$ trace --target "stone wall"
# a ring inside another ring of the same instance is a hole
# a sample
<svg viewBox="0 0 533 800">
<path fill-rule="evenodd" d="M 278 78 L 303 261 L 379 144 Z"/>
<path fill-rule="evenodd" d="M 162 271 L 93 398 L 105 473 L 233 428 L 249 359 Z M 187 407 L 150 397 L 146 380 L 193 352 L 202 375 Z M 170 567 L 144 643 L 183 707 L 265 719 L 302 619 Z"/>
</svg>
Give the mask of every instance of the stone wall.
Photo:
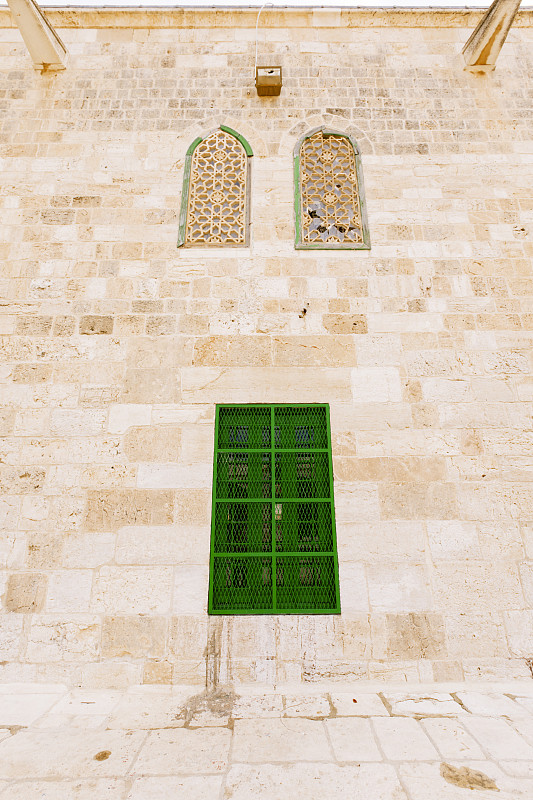
<svg viewBox="0 0 533 800">
<path fill-rule="evenodd" d="M 522 12 L 491 76 L 464 73 L 459 52 L 478 19 L 479 12 L 263 11 L 259 61 L 283 65 L 284 85 L 280 98 L 258 98 L 254 89 L 255 11 L 53 11 L 49 15 L 70 51 L 70 66 L 63 73 L 37 75 L 7 10 L 0 10 L 1 371 L 0 564 L 0 678 L 112 686 L 132 683 L 279 682 L 378 678 L 419 680 L 530 676 L 533 653 L 533 389 L 531 335 L 533 312 L 533 14 Z M 206 617 L 214 408 L 216 402 L 328 402 L 331 409 L 342 612 L 341 617 Z M 372 243 L 370 252 L 294 251 L 292 151 L 302 133 L 323 124 L 351 133 L 361 148 Z M 240 131 L 252 145 L 252 243 L 248 249 L 176 249 L 184 155 L 191 141 L 222 123 Z"/>
</svg>

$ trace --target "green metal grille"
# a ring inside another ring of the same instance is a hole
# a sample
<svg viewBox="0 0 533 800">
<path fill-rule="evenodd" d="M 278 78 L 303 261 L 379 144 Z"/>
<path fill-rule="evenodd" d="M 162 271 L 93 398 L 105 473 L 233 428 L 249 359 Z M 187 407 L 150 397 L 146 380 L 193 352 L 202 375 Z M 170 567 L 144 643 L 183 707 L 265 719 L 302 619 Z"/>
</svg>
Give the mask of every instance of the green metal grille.
<svg viewBox="0 0 533 800">
<path fill-rule="evenodd" d="M 340 613 L 329 417 L 329 407 L 325 405 L 261 405 L 229 406 L 223 405 L 216 408 L 216 419 L 209 602 L 209 614 Z"/>
</svg>

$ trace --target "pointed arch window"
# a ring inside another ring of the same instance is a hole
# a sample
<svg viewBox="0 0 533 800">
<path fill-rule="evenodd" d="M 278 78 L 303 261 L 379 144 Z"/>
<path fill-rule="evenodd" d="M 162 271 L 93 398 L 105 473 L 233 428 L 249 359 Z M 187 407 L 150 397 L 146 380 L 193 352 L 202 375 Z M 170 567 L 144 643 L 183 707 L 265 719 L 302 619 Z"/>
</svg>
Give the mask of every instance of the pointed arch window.
<svg viewBox="0 0 533 800">
<path fill-rule="evenodd" d="M 250 159 L 253 154 L 248 142 L 237 131 L 222 126 L 204 138 L 197 138 L 190 146 L 186 156 L 182 197 L 178 246 L 246 246 L 249 242 L 249 215 Z"/>
<path fill-rule="evenodd" d="M 320 128 L 310 132 L 300 139 L 295 149 L 295 207 L 296 231 L 295 248 L 300 249 L 371 249 L 365 207 L 363 177 L 358 148 L 354 140 L 348 135 Z"/>
</svg>

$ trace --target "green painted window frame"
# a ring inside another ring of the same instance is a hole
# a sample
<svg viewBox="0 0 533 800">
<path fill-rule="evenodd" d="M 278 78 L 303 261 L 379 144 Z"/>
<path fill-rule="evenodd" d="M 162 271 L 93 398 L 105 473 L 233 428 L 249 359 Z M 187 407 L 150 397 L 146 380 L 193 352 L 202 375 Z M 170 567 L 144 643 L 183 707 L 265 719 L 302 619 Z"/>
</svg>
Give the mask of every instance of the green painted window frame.
<svg viewBox="0 0 533 800">
<path fill-rule="evenodd" d="M 329 406 L 325 404 L 222 404 L 216 405 L 208 611 L 210 615 L 340 614 L 339 574 L 335 524 L 334 493 Z"/>
<path fill-rule="evenodd" d="M 253 156 L 252 148 L 244 136 L 228 126 L 220 125 L 219 127 L 211 131 L 205 136 L 194 139 L 186 152 L 184 170 L 179 220 L 177 247 L 189 247 L 193 248 L 204 247 L 209 248 L 248 247 L 250 243 L 251 211 L 251 164 L 250 160 Z M 246 179 L 245 237 L 245 244 L 222 245 L 206 243 L 195 245 L 190 245 L 185 242 L 190 189 L 190 179 L 193 154 L 200 143 L 217 131 L 221 130 L 237 139 L 243 147 L 247 156 Z"/>
<path fill-rule="evenodd" d="M 294 197 L 295 219 L 295 249 L 302 250 L 321 250 L 325 249 L 340 250 L 370 250 L 371 246 L 367 215 L 363 173 L 359 148 L 354 138 L 348 134 L 330 129 L 323 126 L 319 126 L 304 134 L 298 141 L 294 149 Z M 325 136 L 331 136 L 343 138 L 348 140 L 354 152 L 361 213 L 363 243 L 302 243 L 302 232 L 301 221 L 303 212 L 301 194 L 300 159 L 301 148 L 305 141 L 320 131 Z"/>
</svg>

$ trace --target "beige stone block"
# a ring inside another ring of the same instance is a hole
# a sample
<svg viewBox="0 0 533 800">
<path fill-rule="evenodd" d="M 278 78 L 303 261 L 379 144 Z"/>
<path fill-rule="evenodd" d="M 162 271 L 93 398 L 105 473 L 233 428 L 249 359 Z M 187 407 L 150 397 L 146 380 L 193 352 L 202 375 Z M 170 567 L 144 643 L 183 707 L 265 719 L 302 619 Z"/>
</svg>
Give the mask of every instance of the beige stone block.
<svg viewBox="0 0 533 800">
<path fill-rule="evenodd" d="M 176 522 L 192 525 L 204 525 L 209 523 L 211 518 L 211 491 L 208 489 L 178 489 L 175 494 L 175 501 L 176 507 L 175 516 Z"/>
<path fill-rule="evenodd" d="M 356 562 L 347 562 L 341 561 L 339 564 L 339 577 L 341 608 L 343 613 L 349 615 L 369 610 L 367 585 L 364 565 Z"/>
<path fill-rule="evenodd" d="M 354 401 L 358 403 L 381 403 L 400 402 L 402 398 L 402 388 L 398 369 L 391 367 L 358 367 L 352 370 L 352 388 Z"/>
<path fill-rule="evenodd" d="M 436 562 L 432 574 L 432 583 L 436 607 L 443 610 L 461 613 L 471 612 L 478 613 L 482 610 L 493 612 L 504 610 L 519 609 L 525 607 L 516 566 L 511 564 L 494 564 L 470 560 L 451 562 Z"/>
<path fill-rule="evenodd" d="M 45 481 L 46 471 L 39 467 L 30 466 L 26 467 L 13 467 L 4 464 L 0 466 L 0 492 L 3 494 L 30 494 L 38 492 L 42 490 Z"/>
<path fill-rule="evenodd" d="M 107 419 L 107 412 L 95 409 L 54 409 L 51 414 L 50 431 L 53 435 L 65 437 L 76 436 L 95 436 L 104 432 Z"/>
<path fill-rule="evenodd" d="M 52 375 L 52 366 L 48 364 L 19 364 L 14 367 L 12 375 L 12 379 L 14 383 L 32 384 L 45 382 L 50 380 Z"/>
<path fill-rule="evenodd" d="M 438 659 L 447 657 L 444 621 L 441 614 L 430 614 L 411 613 L 409 614 L 387 614 L 386 621 L 388 636 L 387 652 L 389 658 L 402 660 L 419 659 Z"/>
<path fill-rule="evenodd" d="M 337 482 L 334 487 L 335 509 L 337 524 L 348 524 L 358 522 L 370 522 L 379 520 L 379 501 L 377 484 L 368 483 L 343 483 Z"/>
<path fill-rule="evenodd" d="M 128 662 L 106 661 L 105 662 L 85 663 L 82 670 L 81 684 L 84 688 L 93 689 L 118 689 L 122 690 L 140 684 L 142 676 L 142 669 L 141 665 L 133 664 Z"/>
<path fill-rule="evenodd" d="M 460 520 L 427 520 L 427 530 L 430 549 L 433 559 L 449 559 L 456 560 L 462 557 L 467 558 L 481 558 L 481 550 L 476 525 L 472 522 L 464 522 Z"/>
<path fill-rule="evenodd" d="M 39 573 L 19 573 L 15 572 L 10 575 L 8 579 L 4 603 L 5 607 L 8 611 L 22 613 L 33 613 L 41 611 L 45 602 L 47 587 L 47 576 Z"/>
<path fill-rule="evenodd" d="M 117 534 L 115 560 L 117 564 L 157 565 L 192 564 L 207 563 L 209 559 L 210 532 L 208 525 L 202 527 L 180 524 L 165 526 L 135 526 L 121 528 Z"/>
<path fill-rule="evenodd" d="M 98 654 L 100 639 L 100 619 L 95 616 L 80 614 L 73 616 L 62 613 L 58 615 L 35 615 L 32 620 L 24 661 L 46 664 L 56 662 L 78 662 L 83 664 L 94 660 Z"/>
<path fill-rule="evenodd" d="M 262 366 L 270 366 L 272 362 L 271 342 L 268 336 L 241 336 L 237 337 L 225 336 L 211 336 L 202 338 L 197 338 L 195 342 L 193 363 L 197 366 L 215 366 L 220 367 L 239 366 L 245 363 L 253 367 Z"/>
<path fill-rule="evenodd" d="M 60 566 L 63 546 L 63 535 L 59 533 L 44 532 L 30 534 L 27 539 L 27 547 L 26 566 L 30 569 L 51 569 Z"/>
<path fill-rule="evenodd" d="M 207 562 L 200 564 L 178 565 L 174 571 L 173 614 L 192 615 L 206 613 L 207 609 L 209 569 Z"/>
<path fill-rule="evenodd" d="M 415 561 L 422 561 L 426 550 L 426 541 L 424 523 L 417 521 L 401 521 L 378 521 L 367 523 L 350 523 L 337 524 L 337 541 L 340 564 L 344 561 L 359 561 L 369 563 L 380 563 L 385 559 Z"/>
<path fill-rule="evenodd" d="M 359 367 L 371 367 L 398 366 L 401 360 L 402 354 L 402 344 L 399 336 L 390 334 L 374 335 L 367 335 L 358 337 L 356 344 L 357 348 L 357 363 Z"/>
<path fill-rule="evenodd" d="M 425 566 L 418 564 L 399 563 L 391 564 L 371 564 L 367 566 L 367 570 L 370 604 L 372 611 L 399 612 L 397 611 L 416 612 L 428 611 L 432 606 L 432 601 L 428 577 Z"/>
<path fill-rule="evenodd" d="M 136 525 L 148 524 L 157 525 L 172 522 L 173 510 L 173 497 L 172 492 L 141 489 L 134 490 L 89 490 L 85 518 L 85 525 L 89 530 L 98 531 L 106 531 L 113 530 L 126 525 Z"/>
<path fill-rule="evenodd" d="M 218 403 L 273 402 L 288 403 L 350 401 L 352 394 L 347 370 L 338 368 L 325 368 L 321 371 L 319 384 L 316 379 L 316 370 L 303 367 L 278 367 L 269 369 L 256 367 L 224 369 L 216 366 L 181 370 L 182 393 L 184 401 L 188 403 Z"/>
<path fill-rule="evenodd" d="M 512 656 L 526 658 L 530 658 L 533 651 L 533 610 L 528 609 L 519 611 L 508 611 L 503 614 L 509 644 L 509 648 Z"/>
<path fill-rule="evenodd" d="M 361 458 L 335 457 L 333 463 L 335 477 L 342 481 L 387 481 L 408 482 L 413 481 L 428 482 L 446 479 L 445 461 L 443 457 L 430 457 L 426 458 L 406 456 L 402 458 Z"/>
<path fill-rule="evenodd" d="M 379 495 L 382 515 L 386 519 L 425 519 L 429 518 L 448 519 L 458 516 L 455 484 L 440 482 L 432 483 L 384 483 L 379 485 Z"/>
<path fill-rule="evenodd" d="M 0 623 L 0 660 L 17 662 L 22 645 L 22 641 L 23 617 L 17 614 L 10 614 L 8 615 L 2 615 Z"/>
<path fill-rule="evenodd" d="M 160 617 L 130 616 L 107 616 L 103 618 L 102 631 L 102 657 L 107 658 L 122 658 L 126 657 L 139 658 L 143 657 L 156 658 L 164 655 L 167 629 L 166 619 Z"/>
<path fill-rule="evenodd" d="M 181 429 L 176 426 L 164 425 L 166 426 L 138 426 L 130 427 L 124 437 L 123 444 L 123 449 L 129 461 L 160 462 L 166 462 L 177 461 L 180 453 Z"/>
<path fill-rule="evenodd" d="M 102 566 L 95 577 L 92 598 L 92 610 L 97 613 L 118 614 L 165 614 L 170 612 L 172 584 L 172 569 L 168 567 L 136 567 Z"/>
<path fill-rule="evenodd" d="M 121 433 L 125 433 L 131 426 L 141 426 L 150 425 L 152 408 L 150 405 L 134 404 L 112 404 L 109 409 L 108 432 L 116 434 Z"/>
<path fill-rule="evenodd" d="M 105 316 L 87 315 L 81 317 L 79 325 L 79 333 L 88 335 L 111 334 L 113 331 L 113 316 Z"/>
<path fill-rule="evenodd" d="M 162 403 L 175 403 L 180 401 L 180 395 L 178 377 L 177 373 L 161 367 L 149 369 L 128 368 L 125 375 L 120 396 L 121 403 L 145 404 Z"/>
<path fill-rule="evenodd" d="M 157 684 L 168 685 L 172 684 L 173 666 L 170 662 L 163 660 L 147 661 L 144 666 L 142 680 L 143 684 Z"/>
<path fill-rule="evenodd" d="M 205 662 L 207 643 L 207 627 L 208 621 L 206 615 L 190 616 L 181 615 L 171 618 L 168 646 L 172 660 L 199 662 L 203 666 L 205 679 Z"/>
<path fill-rule="evenodd" d="M 48 589 L 46 603 L 46 611 L 50 613 L 85 613 L 89 611 L 92 581 L 92 571 L 87 569 L 78 569 L 52 573 L 49 576 Z"/>
<path fill-rule="evenodd" d="M 322 323 L 325 329 L 331 334 L 367 334 L 367 326 L 366 317 L 362 314 L 325 314 L 322 318 Z"/>
<path fill-rule="evenodd" d="M 140 489 L 182 489 L 186 487 L 197 488 L 207 488 L 212 486 L 212 461 L 206 463 L 199 462 L 193 463 L 139 464 L 138 471 L 137 484 Z"/>
</svg>

